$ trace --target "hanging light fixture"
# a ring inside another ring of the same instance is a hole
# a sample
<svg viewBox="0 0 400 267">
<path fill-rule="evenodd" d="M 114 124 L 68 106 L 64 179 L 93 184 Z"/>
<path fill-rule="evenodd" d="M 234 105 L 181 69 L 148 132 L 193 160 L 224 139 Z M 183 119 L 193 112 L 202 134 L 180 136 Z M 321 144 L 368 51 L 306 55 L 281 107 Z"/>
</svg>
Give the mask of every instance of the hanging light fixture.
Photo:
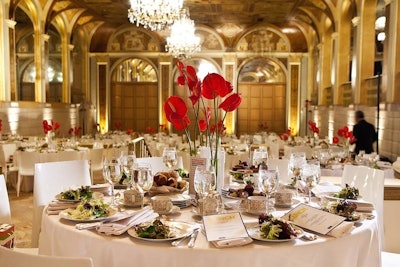
<svg viewBox="0 0 400 267">
<path fill-rule="evenodd" d="M 137 26 L 141 25 L 154 31 L 158 31 L 162 30 L 167 26 L 171 26 L 172 24 L 179 16 L 180 9 L 181 9 L 183 4 L 183 0 L 130 0 L 131 4 L 131 8 L 128 9 L 128 15 L 129 21 Z"/>
<path fill-rule="evenodd" d="M 195 52 L 200 51 L 200 38 L 195 35 L 195 28 L 194 21 L 190 19 L 189 15 L 189 11 L 186 9 L 182 9 L 180 13 L 179 19 L 175 21 L 171 27 L 171 35 L 167 38 L 166 51 L 170 53 L 175 57 L 180 58 L 184 58 L 189 56 Z"/>
</svg>

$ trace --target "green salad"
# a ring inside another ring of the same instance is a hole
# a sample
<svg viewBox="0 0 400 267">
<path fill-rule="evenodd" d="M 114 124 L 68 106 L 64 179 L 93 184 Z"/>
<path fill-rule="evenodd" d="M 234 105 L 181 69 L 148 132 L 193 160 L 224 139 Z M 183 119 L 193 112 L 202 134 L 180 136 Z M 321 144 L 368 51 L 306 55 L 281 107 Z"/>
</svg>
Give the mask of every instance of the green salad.
<svg viewBox="0 0 400 267">
<path fill-rule="evenodd" d="M 91 219 L 110 216 L 115 211 L 110 208 L 108 203 L 107 203 L 100 199 L 83 199 L 79 204 L 76 208 L 77 209 L 72 209 L 68 210 L 68 213 L 72 219 Z"/>
<path fill-rule="evenodd" d="M 172 238 L 173 236 L 172 231 L 170 231 L 170 227 L 164 224 L 158 219 L 157 219 L 149 225 L 143 226 L 137 226 L 136 231 L 136 232 L 139 237 L 151 239 L 161 239 Z"/>
<path fill-rule="evenodd" d="M 339 192 L 334 194 L 333 196 L 338 198 L 347 199 L 357 200 L 357 199 L 359 196 L 359 191 L 357 188 L 353 187 L 350 187 L 347 183 L 344 188 L 340 191 Z"/>
<path fill-rule="evenodd" d="M 80 188 L 76 189 L 71 189 L 60 193 L 60 198 L 66 200 L 79 200 L 92 198 L 92 194 L 93 194 L 90 190 L 90 186 L 81 186 Z"/>
<path fill-rule="evenodd" d="M 259 216 L 260 232 L 261 237 L 266 239 L 273 240 L 292 239 L 297 237 L 298 233 L 294 228 L 292 224 L 280 218 L 276 218 L 271 215 L 263 214 Z"/>
</svg>

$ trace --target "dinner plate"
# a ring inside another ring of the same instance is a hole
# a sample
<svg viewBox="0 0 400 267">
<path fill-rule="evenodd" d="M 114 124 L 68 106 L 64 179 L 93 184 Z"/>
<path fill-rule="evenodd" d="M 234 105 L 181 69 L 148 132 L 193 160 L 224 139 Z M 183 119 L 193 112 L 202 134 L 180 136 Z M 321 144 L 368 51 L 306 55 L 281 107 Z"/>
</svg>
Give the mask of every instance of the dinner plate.
<svg viewBox="0 0 400 267">
<path fill-rule="evenodd" d="M 63 199 L 61 196 L 61 194 L 57 194 L 55 197 L 55 199 L 61 202 L 66 202 L 77 203 L 81 201 L 82 199 L 75 200 L 69 199 Z M 99 192 L 92 192 L 92 198 L 95 199 L 103 198 L 104 196 L 104 194 Z"/>
<path fill-rule="evenodd" d="M 165 224 L 169 226 L 171 231 L 174 231 L 174 236 L 169 238 L 159 239 L 155 239 L 139 237 L 135 228 L 132 228 L 128 230 L 128 234 L 132 237 L 136 239 L 148 241 L 153 242 L 161 242 L 170 241 L 182 238 L 189 235 L 193 232 L 195 228 L 193 224 L 186 223 L 184 222 L 179 222 L 171 221 L 169 222 L 165 222 Z"/>
<path fill-rule="evenodd" d="M 293 226 L 293 227 L 298 233 L 298 234 L 296 238 L 286 239 L 267 239 L 262 237 L 260 232 L 260 228 L 258 223 L 253 223 L 255 224 L 246 224 L 246 229 L 250 237 L 255 240 L 266 242 L 277 243 L 288 242 L 293 241 L 300 238 L 304 233 L 304 231 L 300 228 L 296 226 Z"/>
<path fill-rule="evenodd" d="M 80 219 L 72 218 L 69 212 L 74 209 L 67 209 L 60 212 L 59 215 L 60 218 L 68 220 L 74 222 L 97 222 L 112 219 L 118 215 L 116 210 L 112 209 L 110 209 L 110 214 L 108 214 L 108 216 L 94 218 Z"/>
</svg>

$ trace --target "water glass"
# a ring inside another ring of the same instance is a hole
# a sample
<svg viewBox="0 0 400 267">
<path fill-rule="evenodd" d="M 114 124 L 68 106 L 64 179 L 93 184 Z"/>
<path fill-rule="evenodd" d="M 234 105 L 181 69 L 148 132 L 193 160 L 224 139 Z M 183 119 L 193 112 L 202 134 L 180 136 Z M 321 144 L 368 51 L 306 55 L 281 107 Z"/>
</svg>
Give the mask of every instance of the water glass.
<svg viewBox="0 0 400 267">
<path fill-rule="evenodd" d="M 151 188 L 153 184 L 153 176 L 151 166 L 149 163 L 137 163 L 133 169 L 132 174 L 132 187 L 136 186 L 140 192 L 142 197 L 142 201 L 141 205 L 142 209 L 144 205 L 144 197 L 145 193 L 149 191 Z"/>
<path fill-rule="evenodd" d="M 174 169 L 173 168 L 177 163 L 177 152 L 175 147 L 165 147 L 163 150 L 163 162 L 166 167 L 170 169 Z"/>
<path fill-rule="evenodd" d="M 116 204 L 116 198 L 114 192 L 114 185 L 118 183 L 120 180 L 122 176 L 122 170 L 121 166 L 119 162 L 110 162 L 106 161 L 103 165 L 103 176 L 106 182 L 110 184 L 111 186 L 111 192 L 112 198 L 111 205 L 115 206 Z"/>
<path fill-rule="evenodd" d="M 266 213 L 269 213 L 273 211 L 273 208 L 270 208 L 270 202 L 269 204 L 270 196 L 271 194 L 276 191 L 279 185 L 279 183 L 278 174 L 276 170 L 272 170 L 261 168 L 259 169 L 258 178 L 258 187 L 260 191 L 266 194 L 267 202 L 266 209 Z"/>
</svg>

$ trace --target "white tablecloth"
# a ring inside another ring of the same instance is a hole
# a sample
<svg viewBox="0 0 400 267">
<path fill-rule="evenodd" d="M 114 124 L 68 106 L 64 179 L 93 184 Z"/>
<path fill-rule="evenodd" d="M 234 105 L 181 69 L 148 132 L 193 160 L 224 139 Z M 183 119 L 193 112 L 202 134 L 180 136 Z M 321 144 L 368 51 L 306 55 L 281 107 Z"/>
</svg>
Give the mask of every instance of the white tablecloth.
<svg viewBox="0 0 400 267">
<path fill-rule="evenodd" d="M 39 254 L 62 256 L 88 256 L 92 258 L 96 267 L 144 266 L 149 267 L 171 266 L 180 267 L 229 266 L 246 266 L 257 267 L 274 266 L 291 267 L 295 266 L 354 267 L 375 267 L 380 266 L 380 254 L 378 242 L 377 220 L 366 220 L 349 235 L 339 238 L 320 236 L 316 241 L 308 241 L 298 240 L 282 243 L 273 243 L 257 241 L 242 247 L 218 249 L 208 242 L 203 234 L 199 234 L 195 247 L 191 249 L 185 246 L 179 247 L 172 247 L 169 242 L 157 242 L 143 241 L 132 238 L 127 234 L 120 236 L 108 236 L 99 234 L 93 230 L 78 230 L 74 228 L 74 224 L 64 220 L 60 220 L 58 216 L 44 214 L 43 218 L 39 244 Z M 171 217 L 178 221 L 193 221 L 194 217 L 191 208 L 186 208 L 178 215 Z M 245 221 L 257 221 L 256 217 L 244 217 Z"/>
</svg>

